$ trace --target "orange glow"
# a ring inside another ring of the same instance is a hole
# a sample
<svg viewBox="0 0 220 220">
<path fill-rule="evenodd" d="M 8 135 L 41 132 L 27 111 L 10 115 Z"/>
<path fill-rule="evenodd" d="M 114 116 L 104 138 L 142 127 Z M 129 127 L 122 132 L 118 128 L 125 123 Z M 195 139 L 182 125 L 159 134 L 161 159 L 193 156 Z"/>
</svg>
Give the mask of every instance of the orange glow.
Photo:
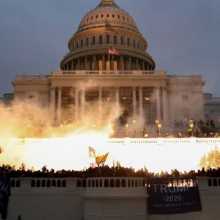
<svg viewBox="0 0 220 220">
<path fill-rule="evenodd" d="M 118 114 L 109 114 L 104 120 L 94 116 L 95 109 L 83 117 L 84 121 L 74 123 L 67 123 L 57 127 L 53 127 L 48 113 L 31 104 L 17 104 L 9 108 L 0 107 L 0 118 L 1 122 L 0 129 L 0 145 L 1 149 L 0 158 L 0 165 L 7 164 L 19 168 L 23 162 L 28 169 L 40 169 L 45 165 L 49 169 L 61 170 L 62 169 L 81 170 L 90 166 L 94 161 L 89 156 L 89 146 L 93 147 L 96 151 L 98 155 L 104 155 L 109 152 L 106 164 L 110 166 L 118 162 L 123 166 L 130 167 L 137 169 L 146 167 L 150 171 L 168 171 L 172 169 L 177 169 L 181 171 L 187 171 L 193 169 L 198 170 L 201 157 L 220 144 L 220 139 L 203 139 L 189 138 L 181 139 L 169 138 L 147 139 L 132 139 L 128 138 L 118 139 L 111 139 L 112 127 L 112 123 Z M 107 107 L 108 112 L 118 112 L 116 111 L 110 111 Z M 135 121 L 136 126 L 139 121 Z"/>
</svg>

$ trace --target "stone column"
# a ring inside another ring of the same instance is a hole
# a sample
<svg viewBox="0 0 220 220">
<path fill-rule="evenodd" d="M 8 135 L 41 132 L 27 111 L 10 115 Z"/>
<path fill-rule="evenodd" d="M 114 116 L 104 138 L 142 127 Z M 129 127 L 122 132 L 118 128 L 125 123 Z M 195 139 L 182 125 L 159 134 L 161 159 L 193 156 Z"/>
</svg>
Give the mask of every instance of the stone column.
<svg viewBox="0 0 220 220">
<path fill-rule="evenodd" d="M 85 69 L 88 70 L 89 70 L 88 62 L 88 58 L 89 57 L 85 56 Z"/>
<path fill-rule="evenodd" d="M 75 89 L 75 119 L 78 119 L 79 115 L 79 91 L 76 87 Z"/>
<path fill-rule="evenodd" d="M 118 57 L 114 56 L 113 63 L 113 70 L 116 71 L 117 71 L 118 67 L 117 62 L 117 58 Z"/>
<path fill-rule="evenodd" d="M 102 58 L 102 63 L 103 71 L 106 71 L 106 66 L 105 55 L 103 55 Z"/>
<path fill-rule="evenodd" d="M 92 69 L 93 71 L 96 70 L 96 56 L 92 56 Z"/>
<path fill-rule="evenodd" d="M 102 63 L 102 59 L 101 56 L 98 60 L 99 70 L 100 75 L 101 74 L 103 69 Z"/>
<path fill-rule="evenodd" d="M 57 110 L 57 122 L 60 123 L 61 122 L 62 108 L 62 89 L 60 86 L 58 89 L 58 95 Z"/>
<path fill-rule="evenodd" d="M 76 59 L 76 70 L 79 70 L 79 59 Z"/>
<path fill-rule="evenodd" d="M 51 88 L 50 91 L 50 112 L 52 121 L 54 122 L 55 118 L 56 109 L 55 102 L 56 104 L 55 99 L 55 88 Z"/>
<path fill-rule="evenodd" d="M 167 91 L 165 87 L 163 90 L 163 121 L 166 126 L 168 123 L 169 118 L 168 117 L 168 100 Z"/>
<path fill-rule="evenodd" d="M 120 107 L 120 98 L 119 89 L 117 86 L 116 91 L 116 111 L 118 111 Z"/>
<path fill-rule="evenodd" d="M 128 60 L 127 68 L 129 72 L 131 69 L 131 57 L 129 55 Z"/>
<path fill-rule="evenodd" d="M 123 56 L 120 56 L 120 63 L 121 69 L 123 72 L 125 68 L 124 65 L 124 60 Z"/>
<path fill-rule="evenodd" d="M 144 62 L 142 59 L 141 68 L 144 72 L 145 71 L 145 67 Z"/>
<path fill-rule="evenodd" d="M 136 118 L 137 114 L 136 110 L 137 106 L 136 97 L 136 87 L 133 87 L 132 90 L 132 96 L 133 102 L 132 100 L 133 104 L 133 117 Z"/>
<path fill-rule="evenodd" d="M 143 88 L 141 87 L 139 87 L 139 111 L 140 117 L 143 117 Z"/>
<path fill-rule="evenodd" d="M 139 68 L 139 59 L 137 58 L 135 58 L 135 70 L 138 70 Z"/>
<path fill-rule="evenodd" d="M 161 108 L 160 93 L 160 87 L 157 87 L 156 90 L 156 116 L 157 118 L 156 119 L 160 121 L 161 121 Z"/>
<path fill-rule="evenodd" d="M 85 112 L 85 89 L 82 89 L 81 92 L 81 116 L 82 118 Z"/>
<path fill-rule="evenodd" d="M 106 71 L 110 71 L 110 55 L 107 55 L 106 67 Z"/>
<path fill-rule="evenodd" d="M 99 91 L 98 96 L 98 103 L 99 113 L 102 113 L 102 87 L 97 88 L 99 89 L 98 93 Z"/>
</svg>

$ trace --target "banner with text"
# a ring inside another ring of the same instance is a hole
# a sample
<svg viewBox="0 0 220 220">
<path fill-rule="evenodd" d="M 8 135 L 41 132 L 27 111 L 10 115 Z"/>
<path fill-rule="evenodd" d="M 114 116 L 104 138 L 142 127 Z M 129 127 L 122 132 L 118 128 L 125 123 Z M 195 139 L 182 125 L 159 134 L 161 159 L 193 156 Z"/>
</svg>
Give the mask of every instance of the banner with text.
<svg viewBox="0 0 220 220">
<path fill-rule="evenodd" d="M 148 210 L 149 214 L 174 214 L 190 212 L 201 211 L 201 203 L 199 191 L 197 181 L 194 179 L 163 179 L 157 178 L 159 179 L 152 180 L 149 185 L 148 190 Z"/>
</svg>

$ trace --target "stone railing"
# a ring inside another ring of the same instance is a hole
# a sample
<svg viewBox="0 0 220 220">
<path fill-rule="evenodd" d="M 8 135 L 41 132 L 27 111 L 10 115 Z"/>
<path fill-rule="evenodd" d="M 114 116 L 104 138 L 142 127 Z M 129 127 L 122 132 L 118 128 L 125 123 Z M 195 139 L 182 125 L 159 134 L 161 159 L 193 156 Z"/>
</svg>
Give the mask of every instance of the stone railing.
<svg viewBox="0 0 220 220">
<path fill-rule="evenodd" d="M 164 75 L 166 74 L 165 71 L 160 70 L 156 71 L 142 71 L 138 70 L 122 71 L 118 70 L 120 71 L 96 71 L 84 70 L 80 70 L 78 71 L 58 71 L 53 73 L 53 75 L 104 75 L 102 76 L 109 75 L 119 75 L 117 76 L 124 75 L 153 75 L 151 74 L 158 75 Z"/>
<path fill-rule="evenodd" d="M 64 77 L 75 76 L 86 76 L 86 75 L 106 77 L 109 76 L 119 76 L 117 77 L 124 76 L 133 76 L 131 75 L 138 76 L 162 76 L 166 75 L 166 72 L 157 70 L 158 71 L 119 71 L 98 71 L 82 70 L 78 70 L 76 71 L 58 71 L 54 72 L 49 75 L 38 74 L 28 75 L 23 74 L 19 75 L 16 76 L 16 80 L 46 80 L 51 77 L 56 76 Z"/>
<path fill-rule="evenodd" d="M 27 74 L 20 74 L 16 76 L 16 80 L 44 80 L 48 78 L 48 75 L 38 74 L 29 75 Z"/>
</svg>

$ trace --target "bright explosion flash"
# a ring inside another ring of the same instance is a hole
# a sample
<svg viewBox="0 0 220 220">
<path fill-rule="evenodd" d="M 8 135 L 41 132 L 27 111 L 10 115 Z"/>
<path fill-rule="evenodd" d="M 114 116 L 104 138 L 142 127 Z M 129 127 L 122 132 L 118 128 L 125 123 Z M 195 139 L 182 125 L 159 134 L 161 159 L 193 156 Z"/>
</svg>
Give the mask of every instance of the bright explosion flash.
<svg viewBox="0 0 220 220">
<path fill-rule="evenodd" d="M 220 145 L 220 139 L 198 139 L 194 138 L 178 139 L 158 138 L 160 139 L 131 139 L 127 138 L 119 139 L 114 139 L 110 138 L 112 131 L 112 124 L 119 115 L 120 109 L 113 109 L 107 104 L 103 108 L 106 116 L 104 120 L 97 113 L 97 109 L 90 108 L 90 112 L 83 116 L 84 120 L 79 123 L 68 123 L 58 127 L 53 127 L 48 112 L 30 103 L 14 103 L 10 108 L 0 107 L 0 165 L 9 165 L 18 168 L 23 164 L 29 169 L 40 169 L 45 165 L 48 169 L 63 170 L 61 169 L 72 170 L 81 170 L 89 167 L 97 161 L 89 155 L 89 149 L 95 149 L 97 156 L 108 155 L 106 165 L 112 166 L 117 163 L 125 167 L 131 167 L 135 169 L 147 168 L 148 170 L 153 172 L 168 171 L 175 169 L 182 171 L 197 170 L 199 168 L 201 157 Z"/>
<path fill-rule="evenodd" d="M 119 162 L 121 166 L 132 167 L 136 169 L 140 169 L 145 167 L 150 171 L 156 172 L 165 171 L 169 171 L 173 169 L 177 169 L 180 171 L 199 170 L 199 162 L 203 156 L 213 149 L 217 145 L 212 142 L 219 142 L 219 140 L 215 140 L 187 139 L 120 139 L 110 139 L 106 136 L 95 132 L 90 132 L 86 134 L 78 134 L 63 138 L 31 139 L 16 139 L 9 141 L 3 151 L 4 153 L 0 156 L 2 164 L 9 163 L 17 167 L 23 162 L 28 168 L 41 169 L 44 165 L 49 169 L 62 170 L 60 169 L 75 170 L 81 170 L 89 167 L 94 162 L 89 156 L 88 147 L 93 146 L 99 154 L 109 153 L 109 156 L 106 162 L 107 165 L 112 166 L 115 162 Z"/>
</svg>

